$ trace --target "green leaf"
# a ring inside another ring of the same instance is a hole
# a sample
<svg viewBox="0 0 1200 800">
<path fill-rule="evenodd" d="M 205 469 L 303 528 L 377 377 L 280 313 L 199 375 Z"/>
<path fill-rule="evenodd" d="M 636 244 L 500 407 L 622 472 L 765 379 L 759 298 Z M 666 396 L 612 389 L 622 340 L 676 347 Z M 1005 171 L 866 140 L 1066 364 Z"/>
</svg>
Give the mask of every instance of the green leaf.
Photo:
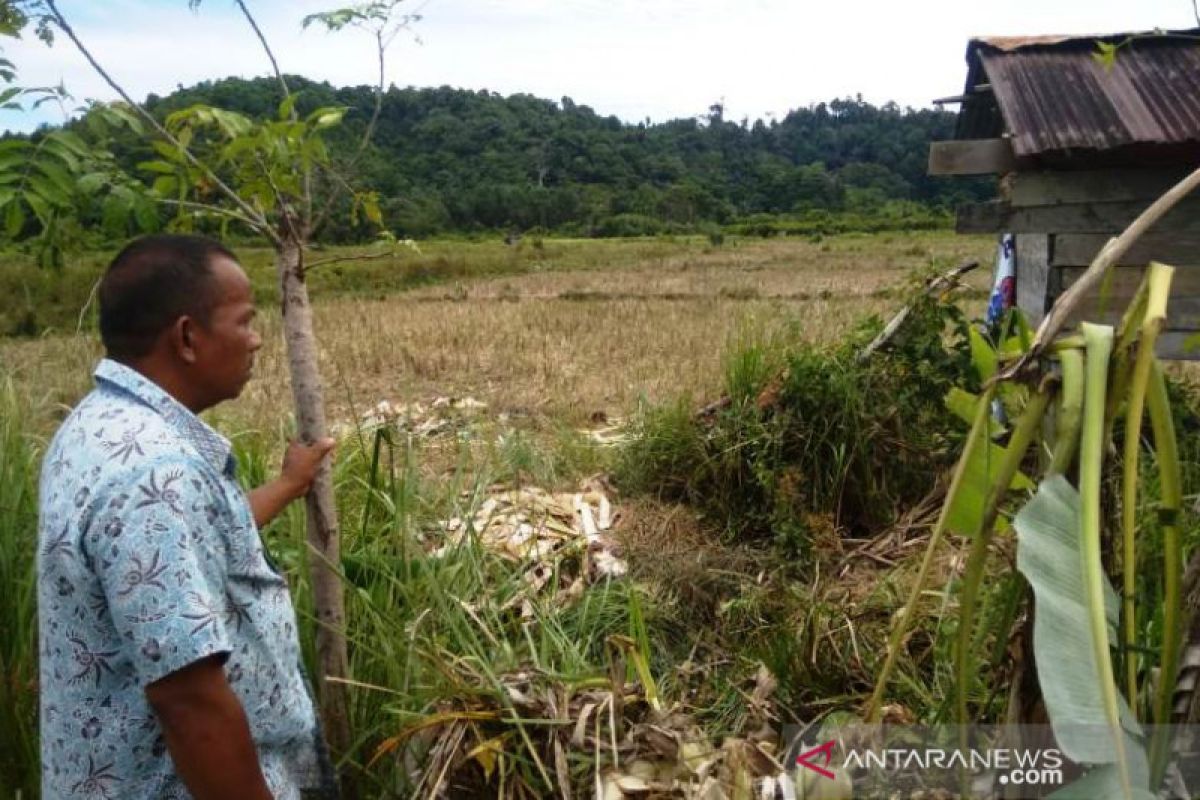
<svg viewBox="0 0 1200 800">
<path fill-rule="evenodd" d="M 1030 583 L 1035 595 L 1034 652 L 1040 686 L 1055 737 L 1069 759 L 1087 764 L 1107 764 L 1115 762 L 1116 752 L 1106 712 L 1105 693 L 1098 684 L 1091 629 L 1088 623 L 1088 604 L 1083 572 L 1084 561 L 1080 546 L 1081 506 L 1079 494 L 1062 475 L 1053 475 L 1044 480 L 1033 499 L 1018 513 L 1013 523 L 1018 535 L 1017 567 Z M 1115 638 L 1118 615 L 1118 600 L 1107 578 L 1103 578 L 1104 612 L 1111 639 Z M 1122 726 L 1130 735 L 1141 736 L 1141 730 L 1122 698 L 1119 703 Z"/>
<path fill-rule="evenodd" d="M 1118 48 L 1117 44 L 1097 40 L 1096 45 L 1097 49 L 1092 55 L 1095 60 L 1103 66 L 1105 70 L 1111 70 L 1115 64 Z"/>
<path fill-rule="evenodd" d="M 973 423 L 978 401 L 978 395 L 966 391 L 958 387 L 952 387 L 944 399 L 944 404 L 949 411 L 968 425 Z"/>
<path fill-rule="evenodd" d="M 289 120 L 293 115 L 298 95 L 293 92 L 281 102 L 278 109 L 278 120 Z"/>
<path fill-rule="evenodd" d="M 151 147 L 165 160 L 172 163 L 178 163 L 181 159 L 181 153 L 174 145 L 159 139 L 151 140 Z"/>
<path fill-rule="evenodd" d="M 243 154 L 248 152 L 252 152 L 258 147 L 258 141 L 257 137 L 244 136 L 235 138 L 224 147 L 221 152 L 221 159 L 225 161 L 234 161 Z"/>
<path fill-rule="evenodd" d="M 219 129 L 228 137 L 232 138 L 246 134 L 252 129 L 253 123 L 246 117 L 237 113 L 213 107 L 210 112 Z"/>
<path fill-rule="evenodd" d="M 161 160 L 155 160 L 138 163 L 137 168 L 143 171 L 167 175 L 174 175 L 177 170 L 177 165 Z"/>
<path fill-rule="evenodd" d="M 990 441 L 985 448 L 982 444 L 972 448 L 958 491 L 953 498 L 948 512 L 946 528 L 962 536 L 972 538 L 978 535 L 982 521 L 988 492 L 997 479 L 1006 449 Z M 1010 485 L 1011 490 L 1031 490 L 1034 484 L 1025 474 L 1017 472 Z M 1000 532 L 1008 528 L 1008 522 L 1002 515 L 996 518 L 995 529 Z"/>
<path fill-rule="evenodd" d="M 73 195 L 76 189 L 76 182 L 69 171 L 51 160 L 42 158 L 36 164 L 38 170 L 47 177 L 69 202 L 69 198 Z"/>
<path fill-rule="evenodd" d="M 47 137 L 42 144 L 42 153 L 52 156 L 65 164 L 66 168 L 72 173 L 78 171 L 80 167 L 80 158 L 68 148 L 63 145 L 57 138 Z"/>
<path fill-rule="evenodd" d="M 127 222 L 131 208 L 129 203 L 114 192 L 105 199 L 102 208 L 102 224 L 106 232 L 115 235 L 124 235 L 127 227 Z"/>
<path fill-rule="evenodd" d="M 952 387 L 947 394 L 943 401 L 947 409 L 957 417 L 969 425 L 973 424 L 978 401 L 978 395 L 966 391 L 958 387 Z M 1005 432 L 1006 428 L 993 417 L 989 415 L 988 424 L 988 439 L 995 439 Z"/>
<path fill-rule="evenodd" d="M 81 137 L 73 132 L 64 130 L 59 130 L 48 134 L 47 138 L 50 139 L 66 148 L 80 158 L 88 158 L 91 154 L 91 150 Z"/>
<path fill-rule="evenodd" d="M 91 173 L 80 177 L 76 183 L 77 189 L 84 194 L 93 194 L 98 191 L 108 183 L 108 176 L 102 173 Z"/>
<path fill-rule="evenodd" d="M 155 179 L 152 186 L 152 191 L 157 195 L 163 197 L 174 198 L 178 192 L 179 188 L 179 183 L 177 178 L 173 175 L 162 175 Z"/>
<path fill-rule="evenodd" d="M 140 228 L 141 232 L 146 233 L 157 231 L 160 227 L 160 222 L 157 211 L 153 203 L 141 198 L 133 204 L 133 212 L 134 218 Z"/>
<path fill-rule="evenodd" d="M 987 381 L 997 372 L 997 357 L 995 349 L 982 333 L 973 326 L 969 326 L 968 333 L 972 364 L 975 369 L 980 380 Z"/>
<path fill-rule="evenodd" d="M 43 226 L 47 225 L 52 217 L 52 211 L 49 205 L 42 197 L 35 193 L 31 192 L 26 192 L 24 199 L 40 222 Z"/>
<path fill-rule="evenodd" d="M 302 19 L 302 27 L 306 28 L 315 23 L 321 23 L 328 31 L 335 32 L 340 30 L 349 24 L 360 19 L 361 15 L 354 8 L 343 8 L 335 10 L 307 15 Z"/>
<path fill-rule="evenodd" d="M 323 107 L 317 109 L 306 118 L 306 122 L 316 130 L 322 130 L 340 124 L 348 109 L 344 107 Z"/>
<path fill-rule="evenodd" d="M 140 136 L 144 135 L 145 131 L 143 120 L 123 105 L 114 103 L 107 106 L 111 116 L 122 123 L 134 133 Z"/>
<path fill-rule="evenodd" d="M 15 200 L 7 204 L 5 211 L 5 231 L 9 239 L 14 239 L 19 235 L 25 224 L 25 215 L 20 202 Z"/>
<path fill-rule="evenodd" d="M 20 152 L 8 151 L 6 152 L 0 152 L 0 173 L 12 172 L 23 175 L 25 166 L 27 163 L 27 154 Z"/>
<path fill-rule="evenodd" d="M 31 191 L 27 192 L 27 199 L 37 213 L 39 203 L 44 203 L 47 210 L 52 206 L 64 206 L 70 204 L 71 196 L 41 174 L 32 173 L 27 176 L 27 185 Z"/>
</svg>

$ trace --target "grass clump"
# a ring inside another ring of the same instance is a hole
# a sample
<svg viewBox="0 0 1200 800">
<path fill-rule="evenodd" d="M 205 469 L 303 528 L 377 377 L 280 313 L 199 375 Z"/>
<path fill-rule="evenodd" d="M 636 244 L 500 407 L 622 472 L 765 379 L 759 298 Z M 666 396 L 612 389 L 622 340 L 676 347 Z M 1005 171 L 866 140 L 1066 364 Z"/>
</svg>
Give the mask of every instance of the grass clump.
<svg viewBox="0 0 1200 800">
<path fill-rule="evenodd" d="M 41 444 L 25 429 L 31 414 L 19 397 L 11 381 L 0 375 L 0 585 L 5 588 L 0 594 L 0 787 L 15 794 L 35 797 L 39 781 L 37 672 L 38 664 L 34 569 L 37 522 L 37 479 L 40 463 Z"/>
<path fill-rule="evenodd" d="M 734 540 L 773 540 L 794 551 L 805 549 L 815 527 L 831 519 L 836 527 L 855 533 L 873 532 L 892 522 L 900 510 L 917 504 L 933 487 L 939 473 L 952 463 L 957 426 L 949 424 L 943 400 L 950 388 L 975 383 L 970 363 L 966 322 L 954 304 L 915 291 L 909 316 L 897 337 L 869 358 L 859 357 L 864 346 L 882 327 L 874 317 L 833 347 L 779 343 L 756 344 L 737 350 L 727 362 L 724 399 L 700 415 L 684 402 L 649 410 L 641 416 L 638 433 L 621 457 L 616 474 L 622 487 L 699 508 Z"/>
</svg>

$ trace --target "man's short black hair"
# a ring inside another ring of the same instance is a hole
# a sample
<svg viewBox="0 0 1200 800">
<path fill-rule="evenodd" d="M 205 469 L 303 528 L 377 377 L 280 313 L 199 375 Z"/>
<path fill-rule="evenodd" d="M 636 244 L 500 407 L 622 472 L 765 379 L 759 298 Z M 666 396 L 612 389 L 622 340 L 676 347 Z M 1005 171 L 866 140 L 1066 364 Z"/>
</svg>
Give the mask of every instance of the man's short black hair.
<svg viewBox="0 0 1200 800">
<path fill-rule="evenodd" d="M 216 240 L 196 235 L 159 234 L 139 238 L 122 249 L 109 265 L 99 285 L 99 325 L 102 340 L 109 357 L 119 361 L 129 361 L 147 355 L 162 332 L 182 316 L 191 316 L 203 324 L 208 324 L 215 298 L 211 264 L 214 257 L 221 256 L 237 261 L 232 252 Z"/>
</svg>

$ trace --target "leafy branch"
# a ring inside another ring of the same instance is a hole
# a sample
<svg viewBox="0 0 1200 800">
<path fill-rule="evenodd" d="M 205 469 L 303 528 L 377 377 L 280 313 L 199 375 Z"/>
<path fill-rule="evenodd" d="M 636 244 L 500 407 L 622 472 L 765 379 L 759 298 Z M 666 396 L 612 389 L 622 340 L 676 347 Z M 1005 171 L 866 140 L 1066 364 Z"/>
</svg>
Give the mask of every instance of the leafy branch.
<svg viewBox="0 0 1200 800">
<path fill-rule="evenodd" d="M 279 237 L 269 224 L 265 216 L 252 206 L 230 187 L 206 164 L 199 159 L 152 115 L 132 99 L 126 90 L 113 79 L 83 43 L 57 7 L 56 0 L 44 0 L 56 26 L 68 37 L 97 73 L 127 104 L 143 120 L 161 137 L 171 144 L 190 165 L 197 170 L 249 219 L 254 221 L 254 229 L 274 243 L 278 243 Z"/>
</svg>

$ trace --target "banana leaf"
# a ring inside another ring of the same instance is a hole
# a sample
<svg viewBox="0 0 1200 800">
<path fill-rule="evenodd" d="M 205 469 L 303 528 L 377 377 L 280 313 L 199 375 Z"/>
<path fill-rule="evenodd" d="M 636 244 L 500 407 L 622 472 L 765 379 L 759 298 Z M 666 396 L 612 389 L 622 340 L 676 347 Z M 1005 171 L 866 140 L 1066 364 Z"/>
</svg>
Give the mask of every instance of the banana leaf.
<svg viewBox="0 0 1200 800">
<path fill-rule="evenodd" d="M 1081 514 L 1079 494 L 1062 475 L 1053 475 L 1043 480 L 1036 494 L 1013 519 L 1018 538 L 1017 568 L 1030 583 L 1035 595 L 1034 650 L 1038 676 L 1053 731 L 1065 755 L 1079 764 L 1112 764 L 1119 756 L 1110 728 L 1105 689 L 1099 685 L 1087 605 L 1079 532 Z M 1104 610 L 1110 642 L 1116 638 L 1119 605 L 1117 597 L 1106 577 L 1103 581 Z M 1140 740 L 1142 731 L 1123 698 L 1118 698 L 1121 726 L 1127 735 Z M 1148 784 L 1144 753 L 1137 755 L 1130 753 L 1130 782 L 1136 787 Z"/>
</svg>

